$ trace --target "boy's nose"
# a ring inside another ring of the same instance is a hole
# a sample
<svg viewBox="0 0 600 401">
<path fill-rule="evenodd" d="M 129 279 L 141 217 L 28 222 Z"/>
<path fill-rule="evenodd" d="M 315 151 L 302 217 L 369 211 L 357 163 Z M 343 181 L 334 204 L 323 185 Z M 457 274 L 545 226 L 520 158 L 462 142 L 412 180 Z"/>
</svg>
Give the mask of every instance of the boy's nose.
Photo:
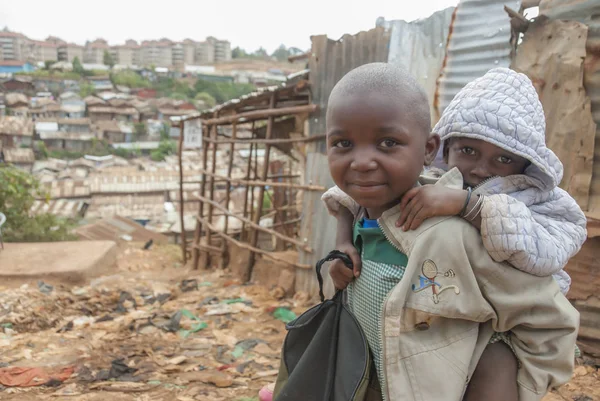
<svg viewBox="0 0 600 401">
<path fill-rule="evenodd" d="M 486 179 L 492 176 L 492 175 L 486 163 L 480 162 L 475 166 L 475 167 L 472 172 L 473 175 L 477 177 L 482 179 Z"/>
<path fill-rule="evenodd" d="M 363 172 L 369 171 L 373 170 L 377 168 L 377 162 L 368 156 L 364 155 L 365 156 L 359 156 L 355 157 L 351 163 L 350 168 L 356 171 Z"/>
</svg>

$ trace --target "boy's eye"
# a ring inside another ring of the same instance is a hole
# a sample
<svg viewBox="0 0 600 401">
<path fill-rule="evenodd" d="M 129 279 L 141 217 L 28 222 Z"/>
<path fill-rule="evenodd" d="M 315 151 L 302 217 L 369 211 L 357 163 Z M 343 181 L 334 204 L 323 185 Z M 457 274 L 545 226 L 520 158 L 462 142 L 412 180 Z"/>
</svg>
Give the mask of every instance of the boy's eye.
<svg viewBox="0 0 600 401">
<path fill-rule="evenodd" d="M 461 152 L 467 155 L 473 155 L 475 154 L 475 150 L 473 148 L 469 147 L 463 147 L 462 149 L 461 147 Z"/>
<path fill-rule="evenodd" d="M 342 148 L 347 148 L 351 146 L 352 145 L 350 141 L 348 140 L 339 140 L 333 144 L 333 147 Z"/>
<path fill-rule="evenodd" d="M 398 145 L 398 142 L 392 139 L 384 139 L 380 144 L 381 147 L 388 148 L 394 147 L 394 146 Z"/>
<path fill-rule="evenodd" d="M 512 163 L 512 159 L 510 157 L 504 156 L 499 156 L 496 160 L 503 164 L 508 164 Z"/>
</svg>

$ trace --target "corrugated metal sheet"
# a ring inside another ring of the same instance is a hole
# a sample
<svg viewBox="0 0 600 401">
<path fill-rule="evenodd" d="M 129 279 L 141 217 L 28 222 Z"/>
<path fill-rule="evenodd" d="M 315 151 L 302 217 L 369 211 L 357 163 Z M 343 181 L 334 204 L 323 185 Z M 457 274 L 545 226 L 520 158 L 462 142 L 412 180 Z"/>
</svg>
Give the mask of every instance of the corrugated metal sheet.
<svg viewBox="0 0 600 401">
<path fill-rule="evenodd" d="M 515 10 L 520 10 L 521 0 L 504 1 L 500 0 L 462 0 L 457 7 L 454 20 L 451 29 L 445 66 L 439 79 L 439 86 L 435 101 L 439 116 L 461 88 L 471 81 L 483 75 L 489 70 L 496 67 L 506 67 L 510 66 L 511 46 L 510 42 L 511 36 L 510 20 L 504 9 L 505 5 Z"/>
<path fill-rule="evenodd" d="M 68 199 L 58 199 L 47 202 L 39 200 L 35 200 L 30 212 L 37 214 L 47 213 L 66 218 L 76 218 L 81 217 L 81 213 L 83 213 L 84 204 L 91 202 L 89 199 L 78 200 Z"/>
<path fill-rule="evenodd" d="M 587 53 L 584 65 L 585 70 L 584 79 L 584 85 L 592 103 L 592 115 L 597 126 L 594 151 L 594 163 L 590 188 L 587 216 L 600 221 L 600 0 L 578 1 L 551 0 L 542 2 L 539 13 L 555 19 L 572 19 L 585 23 L 588 27 L 588 37 L 586 47 Z"/>
<path fill-rule="evenodd" d="M 312 37 L 312 47 L 309 62 L 310 75 L 309 79 L 312 96 L 312 103 L 319 106 L 318 111 L 312 114 L 309 120 L 310 135 L 325 134 L 325 117 L 329 95 L 335 84 L 349 71 L 361 65 L 373 62 L 386 62 L 388 58 L 388 53 L 390 38 L 390 32 L 381 26 L 366 32 L 361 32 L 355 35 L 344 35 L 340 40 L 334 41 L 323 35 Z M 326 151 L 325 142 L 323 141 L 317 144 L 318 151 L 322 153 Z"/>
<path fill-rule="evenodd" d="M 389 21 L 384 22 L 384 26 L 391 30 L 391 35 L 389 49 L 388 62 L 399 66 L 410 72 L 425 89 L 429 99 L 432 117 L 436 115 L 433 106 L 433 102 L 438 78 L 440 74 L 445 56 L 449 30 L 455 8 L 451 7 L 444 10 L 438 11 L 427 18 L 411 22 L 401 20 Z"/>
</svg>

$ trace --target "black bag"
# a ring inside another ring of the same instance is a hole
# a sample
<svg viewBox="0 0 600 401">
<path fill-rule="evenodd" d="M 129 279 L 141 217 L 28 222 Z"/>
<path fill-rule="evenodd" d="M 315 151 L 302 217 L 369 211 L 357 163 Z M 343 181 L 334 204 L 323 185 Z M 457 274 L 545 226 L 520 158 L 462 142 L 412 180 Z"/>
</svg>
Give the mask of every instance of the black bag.
<svg viewBox="0 0 600 401">
<path fill-rule="evenodd" d="M 280 368 L 273 396 L 274 401 L 361 401 L 365 399 L 371 372 L 371 356 L 366 338 L 357 320 L 343 302 L 343 291 L 339 291 L 329 300 L 324 299 L 321 268 L 324 263 L 336 259 L 341 259 L 347 267 L 352 268 L 352 261 L 346 254 L 333 250 L 328 256 L 317 263 L 316 270 L 320 291 L 321 303 L 305 312 L 296 319 L 285 326 L 288 331 L 283 347 Z"/>
</svg>

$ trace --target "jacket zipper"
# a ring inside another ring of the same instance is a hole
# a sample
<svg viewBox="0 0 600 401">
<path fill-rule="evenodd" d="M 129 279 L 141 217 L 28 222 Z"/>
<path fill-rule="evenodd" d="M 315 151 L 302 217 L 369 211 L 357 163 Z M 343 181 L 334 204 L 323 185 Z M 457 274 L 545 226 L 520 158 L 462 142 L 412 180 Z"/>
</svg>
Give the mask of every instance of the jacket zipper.
<svg viewBox="0 0 600 401">
<path fill-rule="evenodd" d="M 381 353 L 380 360 L 382 372 L 382 376 L 379 381 L 380 387 L 382 393 L 383 401 L 389 400 L 389 390 L 386 378 L 387 374 L 386 363 L 386 356 L 384 336 L 385 326 L 385 311 L 387 303 L 393 291 L 393 288 L 386 296 L 383 303 L 380 317 L 381 327 L 379 335 Z M 379 219 L 377 219 L 378 225 L 384 236 L 389 243 L 401 253 L 405 254 L 401 247 L 391 240 L 390 237 L 384 228 Z"/>
<path fill-rule="evenodd" d="M 493 176 L 486 179 L 474 187 L 471 187 L 473 193 L 474 192 L 475 192 L 483 186 L 489 182 L 499 177 L 497 176 Z"/>
</svg>

